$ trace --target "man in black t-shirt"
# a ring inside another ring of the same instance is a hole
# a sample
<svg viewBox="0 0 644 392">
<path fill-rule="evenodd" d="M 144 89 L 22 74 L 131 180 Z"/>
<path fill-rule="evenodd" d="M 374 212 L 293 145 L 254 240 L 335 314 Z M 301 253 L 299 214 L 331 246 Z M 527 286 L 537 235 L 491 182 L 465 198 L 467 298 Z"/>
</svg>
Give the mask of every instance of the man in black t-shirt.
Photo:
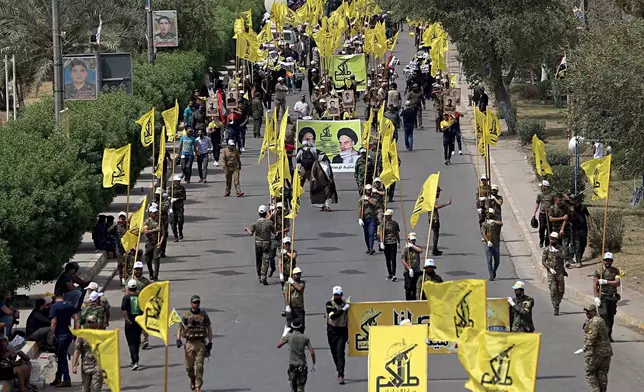
<svg viewBox="0 0 644 392">
<path fill-rule="evenodd" d="M 571 195 L 568 198 L 571 205 L 570 210 L 570 223 L 572 227 L 572 236 L 571 253 L 574 255 L 576 267 L 581 267 L 581 263 L 587 243 L 588 229 L 592 232 L 594 231 L 594 225 L 588 209 L 580 200 L 580 195 Z"/>
<path fill-rule="evenodd" d="M 57 387 L 67 387 L 71 386 L 71 381 L 67 356 L 69 347 L 72 342 L 72 336 L 70 328 L 71 320 L 74 319 L 74 329 L 79 329 L 79 318 L 76 306 L 64 300 L 65 293 L 61 290 L 55 292 L 56 299 L 50 310 L 49 316 L 51 320 L 51 331 L 49 344 L 52 345 L 56 344 L 56 354 L 58 366 L 54 381 L 51 385 Z"/>
<path fill-rule="evenodd" d="M 64 300 L 69 303 L 78 308 L 82 302 L 84 292 L 73 284 L 77 284 L 80 288 L 84 288 L 90 283 L 77 276 L 77 274 L 80 268 L 77 262 L 70 262 L 65 265 L 64 273 L 60 275 L 55 284 L 54 292 L 62 292 L 64 296 Z"/>
<path fill-rule="evenodd" d="M 126 295 L 122 298 L 121 308 L 124 318 L 125 323 L 124 330 L 130 353 L 132 370 L 137 370 L 139 367 L 139 352 L 141 341 L 142 328 L 135 320 L 136 317 L 143 314 L 140 307 L 139 302 L 137 286 L 137 281 L 134 279 L 130 279 L 127 284 Z"/>
</svg>

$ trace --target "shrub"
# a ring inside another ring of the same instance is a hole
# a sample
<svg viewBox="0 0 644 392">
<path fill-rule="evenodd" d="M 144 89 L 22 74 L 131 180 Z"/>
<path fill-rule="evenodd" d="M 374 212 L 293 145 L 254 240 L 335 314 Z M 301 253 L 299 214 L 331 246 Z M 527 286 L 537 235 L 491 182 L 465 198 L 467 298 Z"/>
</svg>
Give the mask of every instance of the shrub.
<svg viewBox="0 0 644 392">
<path fill-rule="evenodd" d="M 529 119 L 526 120 L 521 120 L 517 122 L 517 133 L 520 139 L 521 145 L 524 146 L 531 144 L 533 135 L 538 135 L 536 136 L 544 142 L 546 137 L 545 130 L 545 122 Z"/>
<path fill-rule="evenodd" d="M 548 163 L 552 166 L 566 166 L 570 165 L 570 155 L 567 147 L 563 146 L 545 145 L 546 152 L 547 158 Z"/>
<path fill-rule="evenodd" d="M 624 213 L 620 210 L 609 210 L 607 216 L 605 251 L 616 252 L 621 251 L 624 234 L 624 225 L 623 221 Z M 593 250 L 593 256 L 601 253 L 602 245 L 604 218 L 604 208 L 592 208 L 590 211 L 595 227 L 594 233 L 589 233 L 588 241 L 589 245 Z"/>
<path fill-rule="evenodd" d="M 547 175 L 546 178 L 551 184 L 552 190 L 558 193 L 567 192 L 574 193 L 574 166 L 556 166 L 552 165 L 553 175 Z M 577 188 L 579 192 L 585 188 L 585 177 L 582 170 L 580 170 L 577 180 Z"/>
</svg>

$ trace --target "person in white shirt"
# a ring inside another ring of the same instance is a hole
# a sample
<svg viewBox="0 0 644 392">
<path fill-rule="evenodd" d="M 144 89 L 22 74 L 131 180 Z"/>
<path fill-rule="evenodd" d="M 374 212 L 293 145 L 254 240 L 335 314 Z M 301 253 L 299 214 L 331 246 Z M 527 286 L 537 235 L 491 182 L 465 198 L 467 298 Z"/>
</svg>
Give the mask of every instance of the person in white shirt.
<svg viewBox="0 0 644 392">
<path fill-rule="evenodd" d="M 594 155 L 593 156 L 594 159 L 599 159 L 604 157 L 604 147 L 602 142 L 598 141 L 593 144 Z"/>
<path fill-rule="evenodd" d="M 301 93 L 300 97 L 300 101 L 297 102 L 294 106 L 294 111 L 298 113 L 298 117 L 301 118 L 306 117 L 310 115 L 310 107 L 308 103 L 306 102 L 305 95 Z"/>
<path fill-rule="evenodd" d="M 198 165 L 198 170 L 200 178 L 199 182 L 207 183 L 208 165 L 209 159 L 209 155 L 213 149 L 213 145 L 210 137 L 206 137 L 205 133 L 202 129 L 198 131 L 198 136 L 196 140 L 197 151 L 198 153 L 197 159 Z"/>
</svg>

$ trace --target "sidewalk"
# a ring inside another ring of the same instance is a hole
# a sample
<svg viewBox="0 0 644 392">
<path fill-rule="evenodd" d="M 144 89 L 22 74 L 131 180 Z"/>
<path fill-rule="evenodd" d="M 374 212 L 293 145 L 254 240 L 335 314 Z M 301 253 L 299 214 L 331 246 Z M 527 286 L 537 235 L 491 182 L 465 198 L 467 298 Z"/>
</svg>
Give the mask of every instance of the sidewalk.
<svg viewBox="0 0 644 392">
<path fill-rule="evenodd" d="M 547 274 L 541 263 L 542 250 L 538 248 L 538 229 L 531 229 L 530 222 L 539 190 L 534 170 L 528 162 L 526 155 L 521 149 L 518 139 L 514 136 L 506 137 L 507 128 L 504 120 L 500 122 L 504 135 L 499 140 L 497 146 L 491 148 L 491 183 L 498 184 L 505 201 L 504 208 L 502 237 L 518 275 L 547 291 Z M 592 277 L 595 270 L 600 267 L 599 259 L 585 261 L 580 269 L 567 269 L 569 276 L 566 280 L 566 299 L 582 304 L 593 302 Z M 622 324 L 644 330 L 644 295 L 628 288 L 629 280 L 626 276 L 622 281 L 622 298 L 618 305 L 616 320 Z M 475 134 L 472 120 L 474 116 L 474 107 L 467 107 L 469 89 L 467 83 L 460 83 L 460 76 L 458 85 L 461 89 L 461 110 L 467 113 L 461 121 L 461 128 L 465 146 L 476 162 Z M 450 50 L 448 58 L 448 64 L 451 72 L 458 72 L 459 68 L 455 55 L 455 50 Z M 619 254 L 617 252 L 615 266 L 619 268 Z M 586 259 L 591 251 L 586 250 Z"/>
</svg>

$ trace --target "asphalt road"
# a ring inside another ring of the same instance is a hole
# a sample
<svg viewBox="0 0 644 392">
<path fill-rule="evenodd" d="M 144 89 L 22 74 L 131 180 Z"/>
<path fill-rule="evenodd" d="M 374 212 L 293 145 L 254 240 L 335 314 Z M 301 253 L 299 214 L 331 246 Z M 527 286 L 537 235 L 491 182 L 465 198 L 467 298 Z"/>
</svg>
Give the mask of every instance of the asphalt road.
<svg viewBox="0 0 644 392">
<path fill-rule="evenodd" d="M 215 334 L 213 356 L 205 365 L 204 392 L 280 392 L 289 390 L 286 373 L 288 362 L 287 348 L 275 349 L 286 320 L 280 314 L 283 302 L 277 277 L 270 278 L 268 287 L 258 284 L 254 268 L 253 238 L 246 236 L 243 229 L 256 219 L 258 206 L 267 202 L 266 163 L 256 164 L 260 142 L 249 130 L 241 177 L 245 198 L 223 198 L 224 180 L 221 169 L 211 170 L 208 184 L 187 184 L 185 241 L 169 244 L 167 258 L 162 260 L 161 279 L 171 279 L 172 307 L 187 309 L 191 295 L 200 294 L 204 309 L 209 313 Z M 367 391 L 367 357 L 347 358 L 346 372 L 347 386 L 337 386 L 333 362 L 326 342 L 324 308 L 334 285 L 341 285 L 353 301 L 404 300 L 403 282 L 385 282 L 386 269 L 383 255 L 366 256 L 361 227 L 357 223 L 357 194 L 352 173 L 336 174 L 339 200 L 331 212 L 323 213 L 310 206 L 307 189 L 296 225 L 295 247 L 306 282 L 307 335 L 311 338 L 318 357 L 318 373 L 309 377 L 307 391 Z M 430 126 L 435 115 L 429 110 L 425 116 L 426 129 L 415 131 L 415 148 L 414 152 L 401 151 L 405 209 L 408 217 L 424 179 L 433 172 L 441 171 L 442 203 L 452 198 L 454 204 L 441 210 L 440 248 L 446 253 L 436 259 L 439 273 L 446 280 L 469 278 L 487 278 L 487 269 L 477 224 L 474 197 L 477 179 L 471 155 L 455 156 L 452 167 L 443 165 L 441 137 Z M 548 293 L 528 283 L 527 293 L 535 298 L 535 324 L 542 337 L 537 391 L 587 391 L 582 357 L 572 353 L 583 345 L 582 323 L 585 317 L 580 306 L 564 300 L 561 317 L 552 316 Z M 641 391 L 644 384 L 641 334 L 617 326 L 609 390 L 622 392 Z M 161 391 L 163 386 L 164 350 L 159 340 L 152 339 L 152 348 L 141 353 L 141 370 L 132 373 L 127 366 L 129 357 L 125 340 L 121 334 L 122 391 Z M 435 392 L 464 390 L 466 375 L 455 355 L 429 356 L 429 386 Z M 518 277 L 503 244 L 502 261 L 497 281 L 488 283 L 488 297 L 506 297 L 513 294 L 511 286 Z M 189 390 L 183 363 L 183 349 L 169 348 L 169 392 Z M 405 31 L 395 53 L 404 65 L 413 55 L 413 43 Z M 422 245 L 426 243 L 427 217 L 422 217 L 415 229 Z M 115 307 L 120 303 L 121 294 L 114 281 L 106 294 Z M 393 205 L 395 219 L 403 226 L 398 184 Z M 111 327 L 122 327 L 122 317 L 116 316 Z M 291 95 L 288 101 L 292 108 L 298 95 Z M 509 218 L 511 211 L 507 208 L 503 215 Z M 399 264 L 398 277 L 403 273 Z"/>
</svg>

